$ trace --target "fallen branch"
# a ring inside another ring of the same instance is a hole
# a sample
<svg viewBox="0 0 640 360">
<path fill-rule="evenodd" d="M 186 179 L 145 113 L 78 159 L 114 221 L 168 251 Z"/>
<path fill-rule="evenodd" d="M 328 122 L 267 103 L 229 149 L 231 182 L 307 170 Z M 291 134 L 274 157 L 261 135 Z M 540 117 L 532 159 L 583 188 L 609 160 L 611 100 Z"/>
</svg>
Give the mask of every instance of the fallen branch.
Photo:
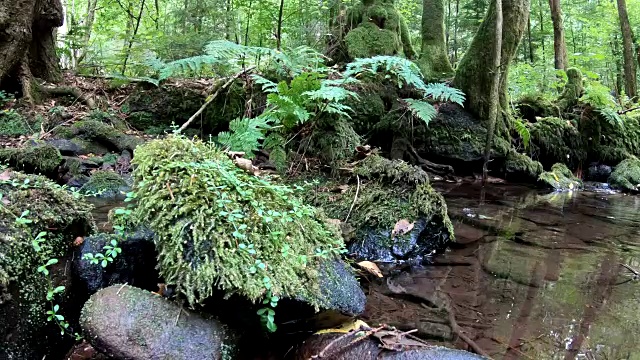
<svg viewBox="0 0 640 360">
<path fill-rule="evenodd" d="M 620 265 L 627 269 L 634 274 L 634 277 L 640 277 L 640 271 L 637 270 L 626 264 L 622 263 Z"/>
<path fill-rule="evenodd" d="M 67 95 L 71 96 L 87 105 L 90 109 L 94 109 L 96 106 L 95 101 L 91 98 L 85 95 L 80 89 L 76 87 L 66 86 L 48 86 L 40 85 L 39 90 L 49 95 Z"/>
<path fill-rule="evenodd" d="M 640 107 L 636 107 L 632 108 L 616 112 L 619 114 L 617 115 L 622 115 L 627 113 L 630 112 L 637 110 L 639 110 L 640 108 Z"/>
<path fill-rule="evenodd" d="M 344 222 L 348 222 L 349 217 L 357 201 L 358 196 L 360 189 L 360 180 L 359 175 L 356 175 L 357 179 L 357 185 L 356 192 L 354 198 L 354 199 L 347 215 Z"/>
<path fill-rule="evenodd" d="M 441 175 L 446 176 L 454 174 L 454 170 L 453 166 L 434 163 L 425 159 L 418 155 L 417 151 L 411 144 L 407 144 L 409 153 L 415 158 L 417 162 L 421 167 L 427 171 Z"/>
<path fill-rule="evenodd" d="M 243 75 L 255 69 L 255 65 L 250 67 L 246 68 L 232 76 L 226 83 L 216 90 L 216 92 L 208 97 L 206 102 L 201 106 L 199 110 L 195 113 L 179 128 L 178 132 L 181 132 L 187 128 L 206 108 L 221 92 L 223 90 L 230 86 L 234 81 Z"/>
</svg>

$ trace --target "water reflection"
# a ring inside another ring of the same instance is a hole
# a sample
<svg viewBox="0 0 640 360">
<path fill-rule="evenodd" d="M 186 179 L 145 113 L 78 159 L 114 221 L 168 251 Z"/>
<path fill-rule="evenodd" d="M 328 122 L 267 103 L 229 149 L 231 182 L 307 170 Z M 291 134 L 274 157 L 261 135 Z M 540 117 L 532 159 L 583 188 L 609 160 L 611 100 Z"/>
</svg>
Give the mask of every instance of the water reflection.
<svg viewBox="0 0 640 360">
<path fill-rule="evenodd" d="M 473 185 L 459 185 L 440 189 L 445 194 L 458 239 L 454 247 L 436 260 L 436 265 L 393 276 L 386 283 L 371 284 L 367 317 L 368 322 L 386 322 L 406 328 L 417 327 L 421 335 L 445 341 L 455 341 L 442 316 L 427 300 L 439 293 L 450 297 L 457 321 L 474 341 L 496 359 L 640 359 L 640 342 L 635 340 L 640 332 L 640 282 L 626 280 L 630 274 L 620 263 L 640 269 L 640 198 L 616 194 L 587 193 L 541 194 L 526 188 L 510 187 L 493 187 L 484 191 Z M 394 295 L 388 284 L 402 287 L 413 294 L 419 294 L 420 301 Z M 465 343 L 458 341 L 454 345 L 466 347 Z"/>
</svg>

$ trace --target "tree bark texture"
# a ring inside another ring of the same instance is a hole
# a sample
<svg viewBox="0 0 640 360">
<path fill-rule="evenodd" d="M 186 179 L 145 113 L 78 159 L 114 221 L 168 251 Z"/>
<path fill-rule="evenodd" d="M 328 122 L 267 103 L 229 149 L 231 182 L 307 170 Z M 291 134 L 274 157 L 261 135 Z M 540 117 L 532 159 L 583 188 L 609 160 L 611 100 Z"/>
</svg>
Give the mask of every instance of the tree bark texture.
<svg viewBox="0 0 640 360">
<path fill-rule="evenodd" d="M 447 53 L 447 48 L 445 40 L 444 7 L 444 0 L 423 0 L 422 29 L 421 27 L 422 43 L 421 55 L 418 63 L 423 73 L 428 78 L 440 78 L 454 72 L 449 59 Z"/>
<path fill-rule="evenodd" d="M 495 40 L 493 43 L 493 61 L 490 73 L 492 77 L 490 86 L 489 111 L 489 116 L 487 130 L 487 135 L 484 154 L 483 173 L 482 182 L 485 186 L 488 175 L 488 164 L 490 160 L 490 154 L 498 115 L 499 103 L 499 97 L 501 77 L 501 59 L 502 53 L 501 48 L 503 33 L 503 11 L 502 0 L 495 0 L 495 7 L 496 11 L 495 22 Z"/>
<path fill-rule="evenodd" d="M 30 85 L 24 83 L 31 81 L 31 74 L 48 81 L 55 82 L 61 80 L 61 72 L 56 54 L 53 33 L 53 29 L 63 24 L 63 12 L 60 0 L 0 0 L 0 88 L 11 88 L 11 90 L 17 90 L 16 86 L 21 86 L 23 91 Z"/>
<path fill-rule="evenodd" d="M 484 122 L 488 122 L 490 118 L 490 108 L 492 93 L 491 88 L 495 71 L 495 55 L 493 51 L 496 40 L 496 1 L 493 0 L 490 5 L 487 14 L 469 48 L 461 60 L 456 72 L 453 85 L 463 91 L 466 96 L 465 107 Z M 509 0 L 502 3 L 502 11 L 503 19 L 500 64 L 500 81 L 498 90 L 500 102 L 498 110 L 499 118 L 502 111 L 508 111 L 507 82 L 507 77 L 509 65 L 516 53 L 519 43 L 523 36 L 529 16 L 529 0 Z M 497 130 L 500 134 L 506 129 L 506 125 L 502 128 L 501 123 L 496 123 Z"/>
<path fill-rule="evenodd" d="M 636 72 L 636 68 L 634 56 L 633 41 L 633 33 L 629 21 L 626 5 L 626 0 L 617 0 L 617 5 L 623 43 L 623 62 L 625 82 L 625 92 L 630 98 L 634 98 L 637 94 Z"/>
<path fill-rule="evenodd" d="M 560 0 L 549 0 L 549 4 L 551 12 L 554 34 L 554 64 L 556 69 L 567 70 L 568 64 L 568 59 L 564 31 Z"/>
</svg>

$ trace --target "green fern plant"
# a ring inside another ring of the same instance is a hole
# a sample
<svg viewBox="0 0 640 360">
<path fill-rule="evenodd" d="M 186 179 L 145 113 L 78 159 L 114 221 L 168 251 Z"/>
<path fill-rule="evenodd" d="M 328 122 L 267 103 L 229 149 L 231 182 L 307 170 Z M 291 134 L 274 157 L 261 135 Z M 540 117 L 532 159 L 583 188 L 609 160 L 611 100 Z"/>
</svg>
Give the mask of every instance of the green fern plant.
<svg viewBox="0 0 640 360">
<path fill-rule="evenodd" d="M 597 114 L 598 113 L 613 126 L 618 126 L 622 128 L 624 128 L 624 121 L 623 119 L 618 113 L 615 109 L 608 108 L 604 107 L 606 108 L 602 108 L 596 109 Z"/>
<path fill-rule="evenodd" d="M 311 48 L 302 46 L 292 49 L 277 50 L 263 47 L 247 46 L 224 40 L 216 40 L 205 45 L 204 54 L 177 60 L 166 63 L 154 58 L 147 59 L 147 63 L 158 75 L 158 82 L 176 76 L 199 75 L 206 69 L 231 67 L 230 71 L 237 71 L 237 67 L 254 65 L 264 71 L 274 71 L 278 76 L 287 77 L 295 76 L 307 71 L 319 72 L 325 69 L 323 55 Z"/>
<path fill-rule="evenodd" d="M 525 150 L 529 148 L 531 136 L 530 131 L 526 124 L 523 120 L 519 119 L 514 119 L 513 123 L 513 127 L 520 137 L 522 139 Z"/>
<path fill-rule="evenodd" d="M 465 98 L 463 92 L 459 90 L 448 86 L 442 83 L 435 83 L 425 84 L 422 74 L 418 66 L 414 63 L 404 58 L 389 56 L 376 56 L 371 58 L 357 59 L 346 66 L 346 72 L 342 75 L 346 78 L 357 78 L 369 76 L 377 77 L 381 76 L 385 79 L 394 81 L 396 85 L 400 88 L 407 86 L 411 86 L 420 91 L 422 95 L 423 99 L 402 99 L 407 105 L 407 109 L 416 117 L 424 121 L 426 125 L 437 115 L 437 109 L 428 101 L 445 102 L 453 102 L 463 106 Z"/>
</svg>

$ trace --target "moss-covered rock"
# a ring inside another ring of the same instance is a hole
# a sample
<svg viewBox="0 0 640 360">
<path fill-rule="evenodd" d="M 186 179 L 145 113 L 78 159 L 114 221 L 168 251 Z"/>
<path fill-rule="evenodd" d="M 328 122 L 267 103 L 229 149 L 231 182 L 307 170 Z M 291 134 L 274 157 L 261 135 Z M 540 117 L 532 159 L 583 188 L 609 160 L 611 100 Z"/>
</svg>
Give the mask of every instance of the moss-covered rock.
<svg viewBox="0 0 640 360">
<path fill-rule="evenodd" d="M 91 175 L 88 182 L 81 187 L 80 191 L 86 194 L 95 195 L 102 197 L 114 197 L 120 192 L 126 192 L 129 188 L 129 186 L 122 176 L 111 170 L 98 170 Z"/>
<path fill-rule="evenodd" d="M 619 164 L 615 168 L 608 180 L 609 184 L 614 188 L 624 191 L 631 192 L 636 192 L 639 190 L 640 180 L 640 159 L 635 157 L 631 157 L 624 160 Z"/>
<path fill-rule="evenodd" d="M 535 157 L 541 162 L 543 166 L 549 167 L 556 163 L 563 163 L 573 168 L 577 168 L 587 157 L 587 151 L 583 142 L 583 138 L 580 132 L 571 122 L 555 117 L 549 117 L 540 119 L 532 125 L 530 131 L 532 152 L 538 155 Z"/>
<path fill-rule="evenodd" d="M 178 290 L 192 303 L 207 299 L 216 287 L 228 293 L 238 293 L 254 301 L 264 297 L 267 291 L 283 297 L 304 298 L 319 307 L 318 265 L 321 261 L 335 257 L 343 249 L 343 242 L 336 226 L 326 222 L 326 217 L 318 210 L 301 202 L 294 188 L 274 184 L 269 179 L 254 176 L 239 168 L 222 151 L 208 144 L 173 136 L 166 139 L 153 141 L 139 147 L 133 161 L 136 166 L 134 173 L 138 203 L 134 214 L 137 219 L 149 221 L 149 227 L 157 235 L 156 242 L 159 253 L 159 270 L 167 283 L 176 285 Z"/>
<path fill-rule="evenodd" d="M 504 164 L 503 172 L 505 175 L 505 179 L 512 181 L 535 182 L 543 171 L 543 167 L 541 163 L 532 159 L 528 156 L 517 152 L 515 150 L 511 150 L 507 155 Z"/>
<path fill-rule="evenodd" d="M 363 0 L 362 2 L 353 6 L 348 13 L 348 31 L 344 39 L 349 56 L 353 59 L 371 57 L 377 55 L 396 55 L 402 52 L 409 58 L 415 58 L 415 52 L 411 44 L 408 28 L 404 20 L 394 6 L 393 1 L 375 0 Z"/>
<path fill-rule="evenodd" d="M 59 186 L 43 177 L 8 171 L 1 174 L 0 193 L 3 197 L 0 207 L 0 317 L 4 325 L 0 328 L 0 359 L 40 359 L 44 357 L 61 358 L 68 347 L 61 346 L 66 340 L 60 336 L 60 331 L 54 323 L 48 322 L 46 313 L 51 305 L 46 299 L 48 286 L 47 279 L 36 269 L 52 258 L 60 259 L 59 264 L 49 267 L 55 287 L 65 280 L 65 258 L 70 258 L 70 245 L 76 237 L 88 234 L 95 227 L 90 211 L 92 207 L 81 199 L 76 199 Z M 70 298 L 68 292 L 55 300 L 61 306 L 60 313 L 65 314 L 68 309 L 65 305 Z M 47 232 L 39 252 L 33 247 L 33 240 L 42 231 Z M 29 222 L 15 221 L 20 217 Z"/>
<path fill-rule="evenodd" d="M 330 190 L 341 184 L 329 182 L 322 188 L 327 190 L 307 194 L 308 198 L 324 209 L 328 216 L 335 219 L 348 219 L 342 225 L 343 232 L 350 243 L 349 250 L 361 259 L 389 261 L 416 259 L 423 257 L 435 250 L 442 249 L 453 237 L 453 228 L 447 213 L 447 208 L 443 197 L 429 185 L 427 174 L 419 168 L 398 160 L 392 161 L 373 154 L 353 170 L 360 178 L 360 185 L 352 184 L 339 195 Z M 414 224 L 408 233 L 397 236 L 392 236 L 393 229 L 400 219 Z"/>
<path fill-rule="evenodd" d="M 108 151 L 119 152 L 126 150 L 133 152 L 136 147 L 144 141 L 134 136 L 128 135 L 107 124 L 94 120 L 83 120 L 73 124 L 71 127 L 62 129 L 57 131 L 56 135 L 64 138 L 72 139 L 78 145 L 86 148 L 86 144 L 78 143 L 76 138 L 91 143 L 97 143 L 99 147 L 102 146 Z"/>
<path fill-rule="evenodd" d="M 550 171 L 541 173 L 538 180 L 546 186 L 558 191 L 569 191 L 581 189 L 583 185 L 582 181 L 578 178 L 562 163 L 553 164 Z"/>
<path fill-rule="evenodd" d="M 582 74 L 580 70 L 576 68 L 569 68 L 566 72 L 567 78 L 567 82 L 557 102 L 559 108 L 565 110 L 577 103 L 579 98 L 583 95 L 584 89 Z"/>
<path fill-rule="evenodd" d="M 37 143 L 20 148 L 12 148 L 0 149 L 0 163 L 4 162 L 17 169 L 32 173 L 51 174 L 55 173 L 58 167 L 62 162 L 62 157 L 58 149 L 50 145 Z"/>
<path fill-rule="evenodd" d="M 521 117 L 532 123 L 536 122 L 538 118 L 549 117 L 559 117 L 561 114 L 560 108 L 553 102 L 541 94 L 533 94 L 531 95 L 527 95 L 523 97 L 517 102 L 516 107 Z"/>
</svg>

